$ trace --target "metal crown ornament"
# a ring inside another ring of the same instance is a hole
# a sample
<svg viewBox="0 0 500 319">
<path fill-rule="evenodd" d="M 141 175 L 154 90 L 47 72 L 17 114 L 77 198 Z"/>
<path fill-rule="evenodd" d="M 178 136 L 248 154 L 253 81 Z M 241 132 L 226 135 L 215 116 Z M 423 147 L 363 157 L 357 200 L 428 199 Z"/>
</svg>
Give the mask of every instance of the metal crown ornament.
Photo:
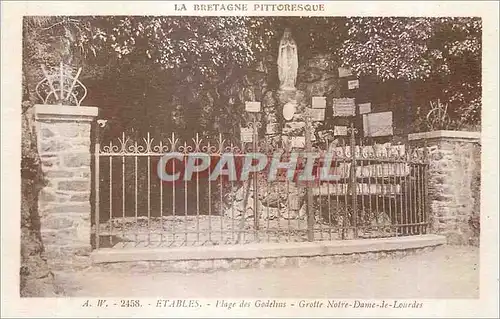
<svg viewBox="0 0 500 319">
<path fill-rule="evenodd" d="M 39 98 L 46 104 L 64 105 L 79 106 L 87 94 L 87 89 L 78 78 L 81 74 L 82 68 L 79 68 L 74 77 L 73 75 L 74 69 L 70 66 L 64 65 L 61 61 L 59 67 L 54 67 L 47 69 L 44 64 L 40 66 L 45 77 L 36 86 L 36 92 Z"/>
</svg>

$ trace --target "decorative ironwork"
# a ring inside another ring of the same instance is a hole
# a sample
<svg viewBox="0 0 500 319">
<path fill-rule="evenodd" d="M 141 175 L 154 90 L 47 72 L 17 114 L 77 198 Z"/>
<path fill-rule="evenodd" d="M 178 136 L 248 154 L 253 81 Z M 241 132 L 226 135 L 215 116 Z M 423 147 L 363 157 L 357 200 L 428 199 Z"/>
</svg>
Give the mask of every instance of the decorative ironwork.
<svg viewBox="0 0 500 319">
<path fill-rule="evenodd" d="M 430 105 L 431 109 L 426 116 L 428 128 L 431 130 L 438 130 L 447 129 L 451 123 L 450 117 L 448 113 L 448 104 L 444 104 L 438 99 L 436 102 L 430 101 Z"/>
<path fill-rule="evenodd" d="M 41 67 L 44 77 L 36 86 L 36 92 L 41 101 L 45 104 L 52 104 L 80 106 L 87 94 L 87 89 L 79 79 L 82 69 L 83 68 L 79 68 L 73 77 L 74 70 L 72 67 L 65 65 L 61 62 L 58 67 L 52 67 L 47 70 L 46 65 L 41 65 Z"/>
<path fill-rule="evenodd" d="M 107 124 L 108 120 L 103 119 L 99 119 L 98 118 L 97 123 L 99 126 L 99 127 L 104 128 Z"/>
<path fill-rule="evenodd" d="M 174 132 L 164 141 L 148 133 L 144 138 L 134 139 L 123 134 L 114 141 L 96 146 L 96 193 L 95 227 L 98 242 L 116 235 L 127 240 L 113 245 L 155 246 L 214 245 L 265 242 L 334 240 L 413 235 L 426 233 L 429 225 L 427 187 L 428 155 L 425 148 L 410 148 L 406 145 L 363 145 L 361 140 L 358 145 L 328 142 L 312 152 L 318 155 L 318 165 L 327 154 L 332 157 L 331 174 L 338 176 L 338 180 L 301 183 L 282 179 L 270 181 L 261 173 L 252 175 L 247 182 L 208 181 L 207 175 L 196 175 L 189 182 L 181 179 L 179 183 L 163 183 L 155 176 L 158 160 L 166 152 L 179 152 L 185 155 L 192 153 L 205 153 L 215 160 L 227 153 L 239 156 L 256 151 L 270 156 L 277 152 L 283 153 L 282 161 L 288 161 L 292 147 L 267 137 L 254 142 L 251 149 L 220 134 L 212 139 L 198 134 L 183 141 Z M 179 172 L 179 161 L 172 161 L 173 171 Z M 308 195 L 312 198 L 310 208 L 305 199 Z M 215 168 L 211 165 L 208 174 Z"/>
</svg>

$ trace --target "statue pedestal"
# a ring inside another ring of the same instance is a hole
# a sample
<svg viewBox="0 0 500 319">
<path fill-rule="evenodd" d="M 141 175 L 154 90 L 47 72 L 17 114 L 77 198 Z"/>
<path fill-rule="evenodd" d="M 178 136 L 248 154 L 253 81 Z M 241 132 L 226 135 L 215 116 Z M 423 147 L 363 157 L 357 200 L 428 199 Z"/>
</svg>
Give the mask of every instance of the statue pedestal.
<svg viewBox="0 0 500 319">
<path fill-rule="evenodd" d="M 278 99 L 281 112 L 287 103 L 293 103 L 295 108 L 295 112 L 290 120 L 286 121 L 283 127 L 282 134 L 282 140 L 284 136 L 285 139 L 293 137 L 303 137 L 305 133 L 305 116 L 306 103 L 304 92 L 299 90 L 279 90 L 278 93 Z"/>
<path fill-rule="evenodd" d="M 284 143 L 291 142 L 292 139 L 297 137 L 304 138 L 306 126 L 305 117 L 305 113 L 307 105 L 307 101 L 305 98 L 305 92 L 296 89 L 292 90 L 279 90 L 277 93 L 279 109 L 282 113 L 286 104 L 294 104 L 295 112 L 290 120 L 285 120 L 281 135 L 281 141 Z M 293 198 L 297 201 L 296 205 L 290 205 L 287 209 L 289 214 L 295 218 L 299 218 L 304 217 L 304 209 L 301 209 L 304 202 L 304 188 L 291 181 L 288 188 L 289 193 L 288 194 L 289 198 Z M 304 147 L 292 147 L 290 151 L 297 151 L 299 152 L 304 151 Z"/>
</svg>

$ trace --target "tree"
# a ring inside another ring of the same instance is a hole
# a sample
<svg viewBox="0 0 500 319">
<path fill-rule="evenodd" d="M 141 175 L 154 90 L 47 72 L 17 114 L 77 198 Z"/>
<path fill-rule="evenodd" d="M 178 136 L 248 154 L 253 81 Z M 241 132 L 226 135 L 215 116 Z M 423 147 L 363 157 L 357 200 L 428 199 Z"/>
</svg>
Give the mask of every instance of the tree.
<svg viewBox="0 0 500 319">
<path fill-rule="evenodd" d="M 32 107 L 36 101 L 36 96 L 34 90 L 36 84 L 41 76 L 40 63 L 54 63 L 68 54 L 65 38 L 54 34 L 56 28 L 61 27 L 64 20 L 59 18 L 28 17 L 24 19 L 23 32 L 23 83 L 22 128 L 21 193 L 22 197 L 21 206 L 21 242 L 20 295 L 25 297 L 30 296 L 53 296 L 56 292 L 52 274 L 44 257 L 44 250 L 40 230 L 40 218 L 37 205 L 39 192 L 44 185 L 44 179 L 40 165 L 40 160 L 37 150 L 37 142 Z"/>
<path fill-rule="evenodd" d="M 243 103 L 252 85 L 259 81 L 254 71 L 259 68 L 272 69 L 275 58 L 276 47 L 284 27 L 291 27 L 298 43 L 301 60 L 315 53 L 330 52 L 336 65 L 340 60 L 360 75 L 370 75 L 379 80 L 398 82 L 398 86 L 418 97 L 414 103 L 427 105 L 429 100 L 437 98 L 448 101 L 456 118 L 463 122 L 479 122 L 480 84 L 481 20 L 472 18 L 380 18 L 276 17 L 218 17 L 90 16 L 86 17 L 57 17 L 45 18 L 44 25 L 39 28 L 32 23 L 27 23 L 34 31 L 27 34 L 37 36 L 36 41 L 26 40 L 26 49 L 34 53 L 34 60 L 58 64 L 60 59 L 84 66 L 83 80 L 91 86 L 89 101 L 101 106 L 106 117 L 112 117 L 119 109 L 129 105 L 130 118 L 143 118 L 145 129 L 179 123 L 181 129 L 211 132 L 233 131 L 244 118 Z M 59 47 L 55 48 L 45 45 L 57 37 L 61 39 Z M 33 63 L 35 69 L 28 74 L 38 74 L 40 62 Z M 179 119 L 168 124 L 173 112 Z M 265 79 L 264 84 L 273 83 L 273 79 Z M 147 114 L 164 114 L 156 117 Z"/>
<path fill-rule="evenodd" d="M 460 123 L 478 123 L 480 119 L 481 95 L 481 18 L 421 18 L 367 17 L 365 18 L 350 18 L 347 23 L 348 29 L 346 39 L 339 52 L 343 64 L 352 68 L 357 75 L 371 75 L 383 81 L 395 80 L 415 86 L 420 86 L 426 97 L 420 98 L 427 101 L 437 98 L 448 102 L 453 116 Z"/>
<path fill-rule="evenodd" d="M 180 122 L 184 123 L 192 130 L 199 127 L 203 131 L 220 131 L 223 123 L 238 123 L 242 118 L 241 108 L 243 99 L 242 93 L 248 83 L 247 74 L 244 70 L 258 61 L 265 47 L 265 34 L 272 35 L 271 31 L 263 31 L 267 19 L 242 17 L 93 17 L 89 31 L 84 33 L 81 41 L 91 54 L 86 58 L 90 68 L 113 64 L 114 69 L 105 71 L 110 86 L 105 86 L 112 93 L 119 92 L 125 96 L 112 98 L 136 105 L 146 113 L 148 107 L 154 112 L 162 111 L 166 113 L 163 119 L 171 118 L 170 113 L 176 111 L 178 116 L 184 115 Z M 132 81 L 139 85 L 124 88 L 125 82 Z M 144 127 L 156 126 L 168 123 L 150 123 Z M 111 81 L 111 77 L 120 78 L 121 82 Z M 136 92 L 131 96 L 130 87 L 134 87 Z M 113 87 L 114 82 L 122 87 Z"/>
<path fill-rule="evenodd" d="M 273 83 L 272 79 L 262 79 L 256 69 L 271 70 L 276 60 L 277 44 L 285 26 L 293 26 L 303 57 L 314 52 L 329 50 L 338 45 L 345 28 L 343 19 L 288 17 L 170 17 L 133 16 L 129 17 L 72 17 L 73 21 L 79 20 L 83 27 L 72 28 L 80 33 L 73 36 L 78 42 L 74 44 L 85 56 L 86 69 L 84 78 L 91 86 L 89 99 L 98 96 L 95 100 L 109 118 L 123 104 L 136 106 L 127 111 L 131 118 L 143 118 L 144 127 L 150 129 L 161 126 L 181 125 L 180 129 L 188 131 L 200 130 L 208 133 L 227 132 L 231 135 L 244 119 L 243 105 L 245 100 L 263 94 L 268 83 Z M 168 123 L 172 115 L 180 120 Z M 153 113 L 162 116 L 140 116 Z M 108 92 L 102 93 L 103 87 Z"/>
</svg>

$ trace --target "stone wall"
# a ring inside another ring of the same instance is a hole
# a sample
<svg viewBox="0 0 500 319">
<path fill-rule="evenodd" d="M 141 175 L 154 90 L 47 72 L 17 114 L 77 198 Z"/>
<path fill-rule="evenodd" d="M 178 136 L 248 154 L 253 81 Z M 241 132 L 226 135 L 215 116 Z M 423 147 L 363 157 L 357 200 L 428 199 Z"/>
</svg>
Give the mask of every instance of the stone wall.
<svg viewBox="0 0 500 319">
<path fill-rule="evenodd" d="M 428 187 L 430 203 L 429 207 L 431 219 L 431 229 L 433 233 L 445 235 L 449 244 L 456 244 L 461 245 L 468 244 L 479 245 L 479 225 L 480 191 L 480 133 L 447 131 L 437 131 L 425 133 L 409 134 L 409 140 L 417 146 L 428 146 L 430 158 Z"/>
<path fill-rule="evenodd" d="M 47 183 L 40 193 L 38 204 L 39 211 L 41 218 L 41 234 L 45 247 L 48 262 L 52 269 L 62 269 L 67 266 L 78 267 L 85 267 L 89 265 L 91 222 L 90 192 L 91 184 L 91 143 L 90 134 L 92 121 L 97 114 L 97 108 L 89 107 L 79 107 L 52 105 L 37 105 L 35 110 L 36 114 L 38 138 L 38 148 L 41 159 L 43 172 Z"/>
</svg>

